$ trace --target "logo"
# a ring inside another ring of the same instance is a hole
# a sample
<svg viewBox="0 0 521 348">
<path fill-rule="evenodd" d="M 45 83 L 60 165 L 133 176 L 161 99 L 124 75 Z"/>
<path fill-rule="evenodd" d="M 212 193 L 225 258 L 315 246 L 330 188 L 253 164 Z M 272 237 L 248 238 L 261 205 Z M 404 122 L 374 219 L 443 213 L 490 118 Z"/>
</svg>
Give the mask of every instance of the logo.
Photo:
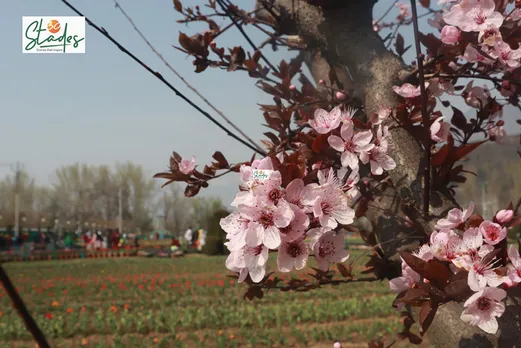
<svg viewBox="0 0 521 348">
<path fill-rule="evenodd" d="M 77 16 L 59 17 L 45 17 L 23 16 L 22 21 L 22 49 L 23 53 L 85 53 L 85 18 Z"/>
<path fill-rule="evenodd" d="M 273 171 L 271 170 L 254 170 L 253 173 L 253 179 L 256 180 L 262 181 L 267 180 Z"/>
</svg>

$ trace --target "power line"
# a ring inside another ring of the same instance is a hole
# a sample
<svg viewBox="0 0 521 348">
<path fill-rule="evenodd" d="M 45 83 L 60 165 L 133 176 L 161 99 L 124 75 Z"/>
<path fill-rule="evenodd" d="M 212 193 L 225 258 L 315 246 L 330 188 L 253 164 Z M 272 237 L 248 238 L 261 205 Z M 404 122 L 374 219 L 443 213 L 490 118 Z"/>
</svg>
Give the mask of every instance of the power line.
<svg viewBox="0 0 521 348">
<path fill-rule="evenodd" d="M 61 0 L 62 2 L 78 15 L 85 18 L 85 21 L 115 45 L 121 50 L 162 82 L 174 92 L 178 96 L 194 108 L 231 137 L 244 145 L 250 149 L 264 156 L 266 155 L 265 153 L 240 138 L 229 130 L 213 117 L 184 95 L 171 84 L 167 81 L 164 78 L 161 74 L 155 71 L 150 68 L 133 54 L 129 51 L 110 35 L 108 33 L 105 29 L 98 26 L 85 16 L 67 1 L 65 0 Z"/>
</svg>

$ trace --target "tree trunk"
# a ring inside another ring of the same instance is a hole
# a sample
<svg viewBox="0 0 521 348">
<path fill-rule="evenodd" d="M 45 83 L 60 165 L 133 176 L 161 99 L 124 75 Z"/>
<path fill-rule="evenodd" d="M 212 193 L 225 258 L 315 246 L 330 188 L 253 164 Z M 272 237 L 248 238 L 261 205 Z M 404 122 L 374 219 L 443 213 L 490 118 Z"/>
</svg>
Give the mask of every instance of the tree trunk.
<svg viewBox="0 0 521 348">
<path fill-rule="evenodd" d="M 322 78 L 330 86 L 330 69 L 333 68 L 340 84 L 336 83 L 337 87 L 352 91 L 353 96 L 362 101 L 367 115 L 384 106 L 394 107 L 398 102 L 391 86 L 400 85 L 413 78 L 402 60 L 387 49 L 372 25 L 374 0 L 323 0 L 321 6 L 315 6 L 304 0 L 258 0 L 257 7 L 262 7 L 265 2 L 273 3 L 272 11 L 279 15 L 279 33 L 289 35 L 298 35 L 307 43 L 306 62 L 316 82 Z M 420 213 L 423 197 L 422 185 L 423 175 L 423 151 L 421 145 L 402 127 L 391 127 L 392 142 L 389 154 L 398 165 L 389 174 L 394 186 L 389 188 L 373 203 L 366 215 L 380 242 L 397 241 L 384 244 L 384 250 L 388 256 L 399 250 L 410 250 L 419 244 L 411 241 L 411 230 L 405 229 L 399 218 L 407 215 L 414 218 L 421 229 L 415 236 L 424 237 L 434 230 L 434 220 L 456 206 L 454 198 L 433 191 L 431 195 L 430 219 L 423 220 Z M 520 342 L 519 308 L 510 307 L 500 321 L 500 331 L 494 336 L 486 334 L 478 328 L 469 325 L 460 320 L 463 305 L 450 302 L 440 308 L 428 333 L 429 342 L 437 347 L 513 347 Z M 269 11 L 258 11 L 257 16 L 264 19 L 271 18 Z M 394 214 L 382 214 L 390 211 Z M 390 127 L 394 121 L 389 120 Z"/>
</svg>

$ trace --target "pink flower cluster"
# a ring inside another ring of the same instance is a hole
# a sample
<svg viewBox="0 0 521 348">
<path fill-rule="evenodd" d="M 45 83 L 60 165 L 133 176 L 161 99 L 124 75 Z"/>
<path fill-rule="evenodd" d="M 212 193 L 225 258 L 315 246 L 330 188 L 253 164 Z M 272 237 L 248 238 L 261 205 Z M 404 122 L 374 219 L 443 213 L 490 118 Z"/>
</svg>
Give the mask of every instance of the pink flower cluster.
<svg viewBox="0 0 521 348">
<path fill-rule="evenodd" d="M 320 269 L 326 271 L 331 263 L 338 263 L 346 261 L 349 255 L 345 248 L 343 235 L 335 230 L 341 225 L 348 225 L 354 222 L 355 213 L 351 206 L 360 194 L 356 186 L 359 180 L 359 162 L 369 164 L 374 175 L 382 175 L 383 171 L 392 169 L 397 165 L 387 154 L 390 138 L 388 129 L 380 124 L 374 129 L 356 130 L 352 118 L 356 110 L 348 108 L 345 112 L 337 106 L 329 112 L 318 108 L 309 124 L 317 134 L 328 135 L 329 146 L 340 153 L 337 168 L 323 168 L 321 163 L 313 165 L 310 169 L 317 171 L 318 182 L 306 184 L 303 179 L 296 178 L 284 187 L 281 172 L 275 169 L 274 162 L 283 162 L 283 156 L 271 157 L 253 161 L 250 166 L 242 165 L 240 169 L 240 177 L 243 183 L 241 190 L 231 204 L 237 211 L 221 220 L 220 225 L 227 234 L 226 246 L 231 252 L 226 261 L 226 268 L 239 273 L 239 283 L 249 275 L 253 282 L 260 282 L 265 276 L 269 250 L 278 250 L 277 265 L 281 272 L 304 269 L 310 254 L 315 257 Z M 379 114 L 384 115 L 388 112 L 387 108 Z"/>
<path fill-rule="evenodd" d="M 507 237 L 507 225 L 512 219 L 514 215 L 513 210 L 502 210 L 497 213 L 493 221 L 487 220 L 482 221 L 477 227 L 466 227 L 466 222 L 473 213 L 474 205 L 472 201 L 466 210 L 452 209 L 444 219 L 440 219 L 436 225 L 436 230 L 430 235 L 430 243 L 424 245 L 413 255 L 426 261 L 436 259 L 442 261 L 450 262 L 451 269 L 456 274 L 461 268 L 468 272 L 467 282 L 474 294 L 468 298 L 464 304 L 465 309 L 461 315 L 461 319 L 469 324 L 477 326 L 486 332 L 494 334 L 498 329 L 497 317 L 501 316 L 505 310 L 504 300 L 506 296 L 506 291 L 500 287 L 509 287 L 516 286 L 521 283 L 521 259 L 518 251 L 512 244 L 508 249 L 508 257 L 510 261 L 507 274 L 499 273 L 498 258 L 492 254 L 495 247 Z M 402 276 L 391 280 L 390 287 L 393 292 L 398 293 L 413 287 L 415 283 L 420 281 L 420 275 L 414 271 L 402 260 Z"/>
</svg>

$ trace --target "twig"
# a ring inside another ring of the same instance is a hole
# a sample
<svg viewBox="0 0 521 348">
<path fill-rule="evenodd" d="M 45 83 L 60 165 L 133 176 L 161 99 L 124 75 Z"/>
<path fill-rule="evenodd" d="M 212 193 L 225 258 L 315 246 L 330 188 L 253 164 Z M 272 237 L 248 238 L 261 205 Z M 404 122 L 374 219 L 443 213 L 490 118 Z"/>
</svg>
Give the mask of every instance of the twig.
<svg viewBox="0 0 521 348">
<path fill-rule="evenodd" d="M 223 0 L 216 0 L 219 5 L 223 11 L 227 14 L 230 19 L 241 33 L 253 49 L 261 54 L 261 57 L 264 61 L 274 72 L 278 72 L 278 70 L 264 55 L 256 46 L 251 39 L 246 33 L 243 28 L 235 19 L 229 8 Z"/>
<path fill-rule="evenodd" d="M 421 95 L 421 110 L 424 128 L 425 139 L 424 140 L 424 155 L 425 159 L 424 168 L 424 193 L 423 210 L 424 218 L 427 219 L 429 215 L 430 193 L 430 160 L 431 155 L 430 132 L 430 124 L 429 126 L 430 119 L 427 110 L 427 95 L 425 85 L 425 79 L 423 65 L 423 55 L 421 51 L 421 47 L 419 34 L 418 18 L 416 4 L 416 0 L 411 0 L 411 5 L 413 24 L 415 44 L 416 48 L 417 62 Z"/>
<path fill-rule="evenodd" d="M 17 292 L 14 286 L 1 264 L 0 265 L 0 280 L 4 288 L 11 299 L 11 300 L 21 316 L 27 328 L 31 333 L 34 339 L 37 343 L 39 348 L 51 348 L 45 336 L 38 326 L 36 322 L 27 309 L 22 299 Z"/>
<path fill-rule="evenodd" d="M 144 35 L 137 27 L 131 18 L 126 13 L 118 2 L 117 0 L 114 0 L 115 5 L 127 19 L 136 31 L 149 47 L 176 76 L 185 83 L 185 85 L 195 93 L 211 108 L 218 114 L 232 127 L 254 146 L 259 150 L 262 151 L 261 147 L 256 143 L 247 135 L 239 128 L 219 110 L 212 104 L 195 88 L 191 85 L 172 67 L 154 47 Z"/>
<path fill-rule="evenodd" d="M 393 4 L 386 10 L 378 20 L 376 20 L 376 23 L 378 23 L 384 19 L 395 6 L 399 1 L 400 0 L 395 0 Z"/>
<path fill-rule="evenodd" d="M 121 50 L 162 82 L 167 86 L 178 96 L 202 114 L 231 137 L 244 145 L 250 149 L 264 156 L 266 154 L 237 136 L 229 130 L 213 117 L 189 99 L 179 91 L 171 84 L 167 81 L 164 78 L 161 74 L 155 71 L 150 68 L 134 55 L 113 38 L 108 33 L 105 29 L 99 27 L 79 11 L 66 0 L 61 0 L 63 3 L 80 16 L 85 17 L 85 21 L 109 40 Z"/>
</svg>

